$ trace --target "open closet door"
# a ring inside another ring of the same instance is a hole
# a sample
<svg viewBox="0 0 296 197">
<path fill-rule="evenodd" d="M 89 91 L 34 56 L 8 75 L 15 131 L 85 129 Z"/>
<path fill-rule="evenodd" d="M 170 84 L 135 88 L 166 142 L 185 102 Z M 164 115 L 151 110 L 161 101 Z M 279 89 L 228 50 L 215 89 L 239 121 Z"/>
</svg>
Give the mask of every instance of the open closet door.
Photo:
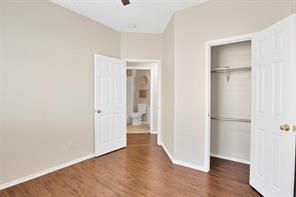
<svg viewBox="0 0 296 197">
<path fill-rule="evenodd" d="M 122 60 L 114 58 L 104 56 L 100 55 L 95 55 L 95 110 L 96 108 L 95 117 L 95 152 L 96 156 L 102 155 L 115 150 L 122 148 L 126 146 L 126 77 L 126 62 Z"/>
<path fill-rule="evenodd" d="M 251 137 L 251 157 L 250 184 L 264 196 L 292 197 L 294 188 L 295 150 L 295 146 L 296 102 L 295 92 L 296 80 L 296 68 L 295 53 L 296 33 L 295 29 L 296 23 L 295 14 L 254 35 L 252 53 L 252 114 Z"/>
</svg>

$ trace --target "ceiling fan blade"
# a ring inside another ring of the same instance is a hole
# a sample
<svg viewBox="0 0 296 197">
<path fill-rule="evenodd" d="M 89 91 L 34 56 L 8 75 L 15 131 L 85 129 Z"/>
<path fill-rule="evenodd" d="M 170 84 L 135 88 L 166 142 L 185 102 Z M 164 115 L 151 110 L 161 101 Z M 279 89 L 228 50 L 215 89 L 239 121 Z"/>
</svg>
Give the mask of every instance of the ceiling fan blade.
<svg viewBox="0 0 296 197">
<path fill-rule="evenodd" d="M 128 0 L 121 0 L 124 6 L 128 5 L 129 3 L 130 5 L 130 1 Z"/>
</svg>

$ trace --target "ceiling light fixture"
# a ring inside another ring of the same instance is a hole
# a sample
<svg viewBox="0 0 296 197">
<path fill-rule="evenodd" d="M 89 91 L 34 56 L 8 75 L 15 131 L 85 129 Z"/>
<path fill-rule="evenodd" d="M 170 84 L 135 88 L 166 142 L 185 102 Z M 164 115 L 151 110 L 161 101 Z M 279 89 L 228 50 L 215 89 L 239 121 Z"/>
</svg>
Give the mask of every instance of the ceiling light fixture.
<svg viewBox="0 0 296 197">
<path fill-rule="evenodd" d="M 130 4 L 129 0 L 121 0 L 123 5 L 125 6 Z"/>
</svg>

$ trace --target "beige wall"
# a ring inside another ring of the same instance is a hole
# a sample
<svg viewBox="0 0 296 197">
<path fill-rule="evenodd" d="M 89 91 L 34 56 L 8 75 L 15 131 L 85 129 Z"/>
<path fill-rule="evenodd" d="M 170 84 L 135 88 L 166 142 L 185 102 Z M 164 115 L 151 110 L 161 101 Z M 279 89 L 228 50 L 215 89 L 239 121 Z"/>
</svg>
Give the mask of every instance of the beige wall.
<svg viewBox="0 0 296 197">
<path fill-rule="evenodd" d="M 162 120 L 163 142 L 176 159 L 198 165 L 203 165 L 204 130 L 204 47 L 206 41 L 231 36 L 258 31 L 286 16 L 294 10 L 290 1 L 269 1 L 243 1 L 239 3 L 235 1 L 213 1 L 178 12 L 170 22 L 163 35 L 155 34 L 120 33 L 50 3 L 10 3 L 5 6 L 5 12 L 1 10 L 1 17 L 5 22 L 5 29 L 0 27 L 0 35 L 6 42 L 0 46 L 5 50 L 4 63 L 0 61 L 2 78 L 0 109 L 5 115 L 0 118 L 1 124 L 0 159 L 0 183 L 25 176 L 94 152 L 93 91 L 93 58 L 95 53 L 104 54 L 110 56 L 134 59 L 163 59 L 161 71 L 162 79 Z M 4 8 L 4 1 L 0 1 L 0 8 Z M 73 148 L 68 148 L 70 140 Z"/>
<path fill-rule="evenodd" d="M 4 2 L 2 1 L 0 1 L 0 184 L 2 180 L 2 178 L 1 178 L 4 171 L 3 168 L 3 162 L 1 158 L 5 157 L 4 156 L 3 145 L 3 127 L 2 129 L 3 124 L 2 120 L 3 118 L 3 114 L 2 110 L 3 106 L 2 101 L 3 90 L 2 85 L 3 87 L 3 24 L 4 26 L 3 20 L 4 6 Z"/>
<path fill-rule="evenodd" d="M 175 92 L 175 148 L 174 153 L 176 159 L 198 165 L 204 165 L 204 114 L 205 110 L 204 106 L 205 102 L 204 100 L 205 60 L 205 42 L 216 39 L 239 35 L 259 31 L 291 13 L 291 1 L 245 1 L 212 1 L 179 12 L 175 14 L 175 82 L 174 88 Z"/>
<path fill-rule="evenodd" d="M 145 59 L 160 60 L 162 56 L 162 35 L 160 34 L 154 34 L 132 33 L 128 33 L 122 32 L 121 35 L 121 57 L 125 59 Z"/>
<path fill-rule="evenodd" d="M 163 35 L 163 56 L 161 68 L 161 95 L 162 93 L 161 106 L 162 115 L 161 122 L 161 137 L 164 144 L 173 156 L 174 152 L 174 147 L 175 113 L 175 106 L 174 108 L 175 102 L 175 22 L 173 18 L 168 25 Z"/>
<path fill-rule="evenodd" d="M 116 57 L 120 57 L 120 33 L 55 5 L 51 3 L 10 3 L 5 6 L 5 22 L 4 37 L 5 61 L 3 73 L 5 86 L 1 95 L 3 100 L 0 107 L 4 110 L 5 115 L 1 130 L 4 134 L 1 138 L 4 142 L 4 146 L 0 148 L 6 152 L 0 159 L 3 166 L 0 179 L 0 183 L 25 176 L 60 164 L 94 152 L 94 105 L 94 82 L 93 71 L 94 54 L 98 53 Z M 69 149 L 69 141 L 73 143 Z"/>
<path fill-rule="evenodd" d="M 296 0 L 291 0 L 292 2 L 292 13 L 296 13 Z"/>
</svg>

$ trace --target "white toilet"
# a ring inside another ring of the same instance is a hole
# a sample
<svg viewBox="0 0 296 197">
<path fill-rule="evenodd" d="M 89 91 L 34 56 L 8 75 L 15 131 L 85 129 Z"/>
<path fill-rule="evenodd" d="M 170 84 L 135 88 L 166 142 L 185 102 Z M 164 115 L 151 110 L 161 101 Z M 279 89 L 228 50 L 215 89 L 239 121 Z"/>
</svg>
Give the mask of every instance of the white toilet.
<svg viewBox="0 0 296 197">
<path fill-rule="evenodd" d="M 135 126 L 141 125 L 142 123 L 142 118 L 145 113 L 146 113 L 147 109 L 147 105 L 145 104 L 138 104 L 138 112 L 132 112 L 132 114 L 130 116 L 132 121 L 132 125 Z"/>
</svg>

